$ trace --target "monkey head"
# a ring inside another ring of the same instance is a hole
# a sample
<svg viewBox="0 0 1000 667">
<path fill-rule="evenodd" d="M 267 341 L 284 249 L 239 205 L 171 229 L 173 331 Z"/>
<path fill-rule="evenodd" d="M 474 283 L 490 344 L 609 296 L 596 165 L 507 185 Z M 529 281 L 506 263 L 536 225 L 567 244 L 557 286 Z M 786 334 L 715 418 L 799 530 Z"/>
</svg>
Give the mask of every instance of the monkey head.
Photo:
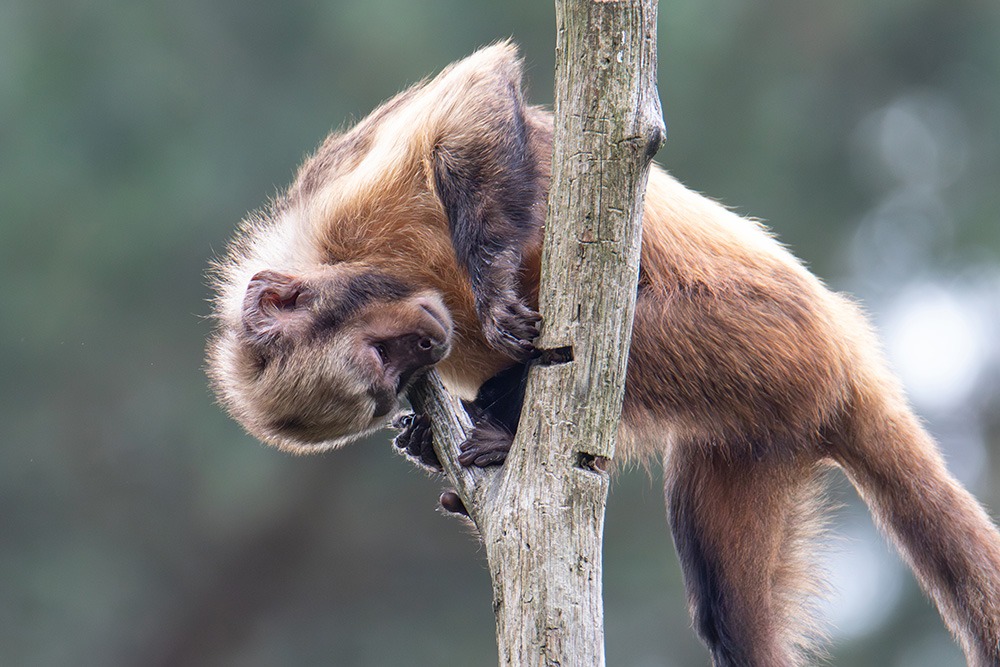
<svg viewBox="0 0 1000 667">
<path fill-rule="evenodd" d="M 265 270 L 254 273 L 246 288 L 239 320 L 221 328 L 209 347 L 209 374 L 221 403 L 251 434 L 286 451 L 305 453 L 335 448 L 386 425 L 399 406 L 399 398 L 417 374 L 444 358 L 450 349 L 453 324 L 441 297 L 431 290 L 415 288 L 382 271 L 347 263 L 323 266 L 299 274 Z"/>
<path fill-rule="evenodd" d="M 290 187 L 263 210 L 249 214 L 212 273 L 216 330 L 208 349 L 208 372 L 221 403 L 252 435 L 283 449 L 302 453 L 332 448 L 385 426 L 414 374 L 452 354 L 439 368 L 449 389 L 472 401 L 481 383 L 530 354 L 540 318 L 533 310 L 551 145 L 548 113 L 526 106 L 520 94 L 521 63 L 514 46 L 505 42 L 485 50 L 389 100 L 348 131 L 332 133 L 304 163 Z"/>
</svg>

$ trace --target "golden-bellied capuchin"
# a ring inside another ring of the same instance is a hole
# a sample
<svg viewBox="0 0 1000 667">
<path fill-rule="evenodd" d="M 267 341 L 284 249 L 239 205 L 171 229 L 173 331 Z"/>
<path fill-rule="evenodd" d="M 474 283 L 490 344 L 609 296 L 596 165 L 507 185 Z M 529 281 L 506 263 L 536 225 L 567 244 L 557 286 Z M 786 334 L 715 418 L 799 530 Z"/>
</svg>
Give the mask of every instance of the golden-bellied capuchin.
<svg viewBox="0 0 1000 667">
<path fill-rule="evenodd" d="M 745 219 L 685 187 L 654 165 L 647 186 L 636 311 L 618 451 L 623 459 L 664 458 L 667 507 L 697 630 L 719 666 L 803 665 L 811 649 L 810 601 L 817 584 L 810 549 L 818 524 L 818 479 L 831 462 L 842 467 L 913 570 L 965 651 L 970 666 L 1000 666 L 1000 536 L 984 509 L 946 470 L 935 444 L 916 419 L 857 305 L 824 287 L 756 221 Z M 450 389 L 472 403 L 477 430 L 463 448 L 462 463 L 483 466 L 504 461 L 520 413 L 524 367 L 533 357 L 541 240 L 551 163 L 552 115 L 521 99 L 522 67 L 514 46 L 505 42 L 482 50 L 391 99 L 347 132 L 332 134 L 302 166 L 290 188 L 263 211 L 247 218 L 215 272 L 217 329 L 208 347 L 209 372 L 220 401 L 251 434 L 288 452 L 329 450 L 390 424 L 413 374 L 434 364 Z M 426 465 L 437 466 L 425 420 L 404 418 L 398 444 Z"/>
</svg>

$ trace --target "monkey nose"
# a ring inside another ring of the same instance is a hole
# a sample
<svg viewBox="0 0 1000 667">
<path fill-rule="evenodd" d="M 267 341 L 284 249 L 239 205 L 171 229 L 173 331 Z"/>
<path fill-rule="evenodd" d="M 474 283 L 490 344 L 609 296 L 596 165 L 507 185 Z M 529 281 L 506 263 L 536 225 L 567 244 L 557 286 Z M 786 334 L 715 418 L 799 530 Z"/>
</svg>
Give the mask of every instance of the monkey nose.
<svg viewBox="0 0 1000 667">
<path fill-rule="evenodd" d="M 417 372 L 438 362 L 447 354 L 449 347 L 446 339 L 438 336 L 436 332 L 426 332 L 410 333 L 383 341 L 379 344 L 383 350 L 386 372 L 397 379 L 397 391 L 406 386 L 412 376 Z"/>
<path fill-rule="evenodd" d="M 433 338 L 429 336 L 424 336 L 419 339 L 417 343 L 419 350 L 418 356 L 423 356 L 426 360 L 426 365 L 431 365 L 438 362 L 446 356 L 449 350 L 449 345 L 446 341 Z"/>
</svg>

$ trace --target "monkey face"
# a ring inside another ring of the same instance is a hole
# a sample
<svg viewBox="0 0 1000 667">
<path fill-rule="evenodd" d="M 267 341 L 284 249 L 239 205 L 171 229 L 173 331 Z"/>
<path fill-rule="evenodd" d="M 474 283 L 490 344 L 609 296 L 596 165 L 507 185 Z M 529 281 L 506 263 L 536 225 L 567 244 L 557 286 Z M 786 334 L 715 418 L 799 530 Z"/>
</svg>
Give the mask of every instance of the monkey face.
<svg viewBox="0 0 1000 667">
<path fill-rule="evenodd" d="M 384 426 L 399 407 L 399 398 L 419 372 L 442 360 L 451 349 L 452 320 L 439 295 L 429 290 L 418 290 L 385 273 L 354 265 L 336 265 L 297 275 L 267 270 L 253 275 L 246 289 L 240 322 L 222 332 L 210 350 L 210 374 L 221 400 L 250 433 L 287 451 L 303 453 L 335 448 Z"/>
</svg>

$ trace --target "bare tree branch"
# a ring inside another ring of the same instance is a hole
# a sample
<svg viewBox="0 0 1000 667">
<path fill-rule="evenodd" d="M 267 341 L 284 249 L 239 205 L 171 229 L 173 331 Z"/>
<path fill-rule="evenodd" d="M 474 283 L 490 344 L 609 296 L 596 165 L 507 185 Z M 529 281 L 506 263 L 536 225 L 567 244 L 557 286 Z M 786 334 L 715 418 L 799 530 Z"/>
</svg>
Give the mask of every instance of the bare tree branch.
<svg viewBox="0 0 1000 667">
<path fill-rule="evenodd" d="M 572 362 L 533 368 L 529 376 L 525 406 L 514 445 L 502 470 L 468 471 L 457 463 L 457 447 L 471 427 L 458 402 L 448 397 L 436 376 L 410 394 L 416 408 L 431 414 L 438 456 L 482 534 L 492 579 L 501 665 L 604 665 L 601 553 L 604 510 L 609 486 L 604 464 L 613 457 L 622 401 L 638 273 L 642 202 L 649 165 L 665 134 L 656 87 L 656 0 L 558 0 L 557 7 L 557 48 L 555 126 L 552 180 L 545 234 L 540 303 L 545 325 L 538 345 L 545 350 L 561 350 Z"/>
</svg>

